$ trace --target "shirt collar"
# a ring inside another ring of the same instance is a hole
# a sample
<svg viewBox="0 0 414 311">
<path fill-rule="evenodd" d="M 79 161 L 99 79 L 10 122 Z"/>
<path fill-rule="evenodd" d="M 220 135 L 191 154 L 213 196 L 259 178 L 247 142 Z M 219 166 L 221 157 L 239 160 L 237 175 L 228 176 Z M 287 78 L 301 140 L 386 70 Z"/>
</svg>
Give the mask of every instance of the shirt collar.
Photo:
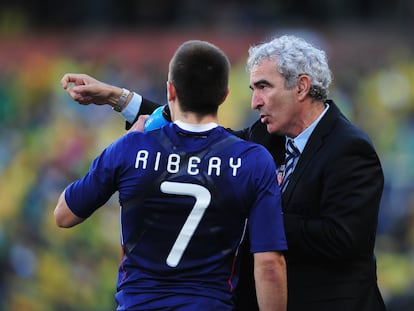
<svg viewBox="0 0 414 311">
<path fill-rule="evenodd" d="M 320 115 L 314 122 L 295 138 L 291 138 L 286 136 L 286 144 L 289 138 L 290 139 L 291 139 L 300 152 L 301 153 L 302 153 L 308 140 L 315 128 L 322 118 L 326 113 L 329 108 L 329 104 L 325 103 L 325 107 L 326 106 L 324 110 Z"/>
<path fill-rule="evenodd" d="M 174 123 L 181 128 L 187 131 L 194 132 L 205 132 L 210 130 L 218 126 L 218 124 L 213 122 L 205 124 L 201 124 L 197 125 L 186 123 L 182 121 L 178 120 L 177 119 Z"/>
</svg>

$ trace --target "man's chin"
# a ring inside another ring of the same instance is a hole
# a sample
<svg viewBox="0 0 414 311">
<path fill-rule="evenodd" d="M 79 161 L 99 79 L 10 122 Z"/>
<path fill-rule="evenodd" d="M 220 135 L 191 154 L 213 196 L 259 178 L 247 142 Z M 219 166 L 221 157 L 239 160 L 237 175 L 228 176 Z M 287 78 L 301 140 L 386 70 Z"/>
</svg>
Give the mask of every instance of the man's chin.
<svg viewBox="0 0 414 311">
<path fill-rule="evenodd" d="M 271 134 L 275 134 L 275 130 L 270 123 L 267 123 L 266 126 L 267 132 Z"/>
<path fill-rule="evenodd" d="M 282 133 L 273 127 L 272 126 L 269 122 L 267 125 L 266 123 L 266 128 L 268 133 L 272 135 L 276 135 L 280 136 L 284 134 Z"/>
</svg>

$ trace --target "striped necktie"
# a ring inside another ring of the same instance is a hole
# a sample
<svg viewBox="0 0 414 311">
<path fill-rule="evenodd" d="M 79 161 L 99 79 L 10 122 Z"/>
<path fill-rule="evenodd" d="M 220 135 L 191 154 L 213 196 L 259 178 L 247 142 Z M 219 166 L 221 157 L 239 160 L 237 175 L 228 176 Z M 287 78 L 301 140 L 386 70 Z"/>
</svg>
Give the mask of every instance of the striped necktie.
<svg viewBox="0 0 414 311">
<path fill-rule="evenodd" d="M 286 188 L 292 173 L 294 169 L 295 161 L 296 158 L 300 155 L 300 151 L 298 149 L 294 144 L 293 140 L 289 139 L 287 143 L 286 150 L 285 167 L 284 176 L 282 181 L 281 188 L 282 192 L 284 192 Z"/>
</svg>

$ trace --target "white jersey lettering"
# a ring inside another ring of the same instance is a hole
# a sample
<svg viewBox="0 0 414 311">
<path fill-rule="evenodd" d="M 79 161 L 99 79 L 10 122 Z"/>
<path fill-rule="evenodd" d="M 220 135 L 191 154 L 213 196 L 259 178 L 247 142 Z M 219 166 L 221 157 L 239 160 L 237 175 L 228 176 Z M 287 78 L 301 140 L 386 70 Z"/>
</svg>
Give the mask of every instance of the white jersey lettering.
<svg viewBox="0 0 414 311">
<path fill-rule="evenodd" d="M 146 169 L 148 157 L 149 156 L 149 152 L 146 150 L 139 150 L 137 153 L 136 159 L 135 162 L 135 168 L 140 168 L 140 163 L 142 163 L 142 168 L 145 169 Z"/>
<path fill-rule="evenodd" d="M 241 158 L 237 158 L 237 164 L 234 163 L 234 159 L 232 156 L 229 160 L 229 164 L 233 169 L 233 176 L 236 176 L 237 172 L 237 169 L 241 167 Z"/>
<path fill-rule="evenodd" d="M 178 154 L 173 153 L 169 154 L 162 154 L 162 152 L 157 152 L 151 155 L 148 150 L 138 150 L 135 159 L 135 168 L 144 170 L 148 169 L 152 169 L 155 171 L 164 170 L 172 174 L 177 173 L 182 169 L 186 169 L 187 174 L 192 175 L 199 175 L 202 167 L 206 170 L 207 175 L 212 176 L 212 175 L 219 176 L 222 174 L 222 170 L 224 166 L 229 166 L 232 170 L 232 176 L 237 176 L 238 171 L 242 166 L 242 162 L 241 158 L 230 157 L 226 159 L 216 156 L 208 158 L 202 160 L 200 157 L 192 156 L 185 160 Z M 205 161 L 205 165 L 203 167 L 203 161 Z"/>
<path fill-rule="evenodd" d="M 188 167 L 187 171 L 189 175 L 195 175 L 199 174 L 198 164 L 202 163 L 201 162 L 201 159 L 197 157 L 193 156 L 191 158 L 190 156 L 188 163 Z"/>
<path fill-rule="evenodd" d="M 221 159 L 217 157 L 213 157 L 209 159 L 208 171 L 208 175 L 212 175 L 213 171 L 215 168 L 216 176 L 220 176 L 220 173 Z"/>
</svg>

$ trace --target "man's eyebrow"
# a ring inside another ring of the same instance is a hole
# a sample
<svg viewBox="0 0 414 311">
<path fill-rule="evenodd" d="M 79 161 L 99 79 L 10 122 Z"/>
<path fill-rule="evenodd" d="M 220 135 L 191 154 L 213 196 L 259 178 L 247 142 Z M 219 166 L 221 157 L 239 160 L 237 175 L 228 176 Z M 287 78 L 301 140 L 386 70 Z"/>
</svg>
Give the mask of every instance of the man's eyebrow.
<svg viewBox="0 0 414 311">
<path fill-rule="evenodd" d="M 259 80 L 253 83 L 253 85 L 252 87 L 250 84 L 249 88 L 252 89 L 253 89 L 253 86 L 255 86 L 256 87 L 260 85 L 270 86 L 271 84 L 270 82 L 264 79 L 260 79 L 262 80 Z"/>
</svg>

